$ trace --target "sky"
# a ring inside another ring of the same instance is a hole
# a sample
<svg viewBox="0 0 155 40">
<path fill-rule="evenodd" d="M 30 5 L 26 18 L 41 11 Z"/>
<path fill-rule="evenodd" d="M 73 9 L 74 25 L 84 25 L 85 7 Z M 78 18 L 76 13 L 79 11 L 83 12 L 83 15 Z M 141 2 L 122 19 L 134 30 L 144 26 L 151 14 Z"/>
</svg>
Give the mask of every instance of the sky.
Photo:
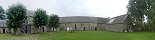
<svg viewBox="0 0 155 40">
<path fill-rule="evenodd" d="M 129 0 L 0 0 L 0 6 L 4 7 L 2 8 L 6 10 L 7 10 L 9 6 L 13 5 L 11 4 L 16 4 L 18 2 L 24 4 L 28 10 L 30 10 L 34 11 L 39 8 L 41 8 L 45 10 L 46 10 L 48 15 L 55 14 L 59 15 L 60 17 L 69 16 L 87 16 L 102 17 L 106 18 L 111 17 L 113 17 L 125 14 L 127 13 L 126 5 L 127 6 Z"/>
</svg>

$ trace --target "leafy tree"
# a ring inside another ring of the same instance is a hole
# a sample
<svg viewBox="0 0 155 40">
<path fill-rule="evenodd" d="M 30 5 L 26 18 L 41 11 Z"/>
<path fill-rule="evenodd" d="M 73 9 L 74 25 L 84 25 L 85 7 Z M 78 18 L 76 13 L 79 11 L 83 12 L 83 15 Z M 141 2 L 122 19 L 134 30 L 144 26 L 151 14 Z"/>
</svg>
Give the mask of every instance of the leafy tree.
<svg viewBox="0 0 155 40">
<path fill-rule="evenodd" d="M 155 22 L 155 0 L 150 0 L 150 4 L 151 4 L 149 8 L 151 9 L 148 9 L 148 13 L 146 14 L 149 26 L 149 27 L 154 33 L 155 29 L 155 24 L 154 26 Z"/>
<path fill-rule="evenodd" d="M 142 29 L 144 25 L 145 16 L 148 12 L 148 8 L 149 10 L 151 3 L 150 5 L 151 1 L 152 0 L 129 0 L 129 2 L 127 6 L 128 10 L 128 16 L 129 14 L 131 19 L 132 25 L 134 25 L 137 27 L 134 27 L 140 30 L 142 30 Z"/>
<path fill-rule="evenodd" d="M 54 14 L 52 14 L 51 16 L 50 14 L 49 21 L 49 25 L 48 23 L 49 28 L 53 28 L 54 31 L 54 28 L 58 28 L 59 24 L 59 16 Z"/>
<path fill-rule="evenodd" d="M 1 5 L 0 7 L 0 20 L 4 20 L 5 18 L 5 13 L 3 8 L 2 7 Z"/>
<path fill-rule="evenodd" d="M 41 9 L 37 9 L 35 12 L 34 17 L 34 22 L 35 26 L 41 29 L 42 26 L 46 26 L 48 21 L 48 15 L 47 15 L 45 10 Z"/>
<path fill-rule="evenodd" d="M 9 28 L 13 28 L 14 29 L 14 33 L 16 33 L 18 35 L 17 29 L 18 30 L 17 28 L 19 28 L 23 26 L 27 18 L 26 13 L 26 8 L 23 4 L 17 3 L 18 4 L 11 5 L 7 11 L 7 20 L 8 18 L 7 23 L 8 21 L 7 25 Z"/>
</svg>

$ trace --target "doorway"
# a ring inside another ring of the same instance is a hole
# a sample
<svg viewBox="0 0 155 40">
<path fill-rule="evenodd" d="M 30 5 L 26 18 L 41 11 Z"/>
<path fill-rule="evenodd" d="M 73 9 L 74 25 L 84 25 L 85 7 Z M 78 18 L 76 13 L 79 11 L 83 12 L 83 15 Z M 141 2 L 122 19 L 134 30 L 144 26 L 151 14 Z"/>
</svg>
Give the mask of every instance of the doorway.
<svg viewBox="0 0 155 40">
<path fill-rule="evenodd" d="M 85 30 L 85 27 L 83 27 L 83 30 Z"/>
<path fill-rule="evenodd" d="M 44 26 L 42 29 L 42 32 L 44 32 Z"/>
<path fill-rule="evenodd" d="M 97 27 L 95 27 L 95 30 L 97 30 Z"/>
<path fill-rule="evenodd" d="M 76 29 L 76 23 L 75 25 L 75 31 Z"/>
<path fill-rule="evenodd" d="M 5 29 L 3 29 L 3 33 L 5 33 Z"/>
</svg>

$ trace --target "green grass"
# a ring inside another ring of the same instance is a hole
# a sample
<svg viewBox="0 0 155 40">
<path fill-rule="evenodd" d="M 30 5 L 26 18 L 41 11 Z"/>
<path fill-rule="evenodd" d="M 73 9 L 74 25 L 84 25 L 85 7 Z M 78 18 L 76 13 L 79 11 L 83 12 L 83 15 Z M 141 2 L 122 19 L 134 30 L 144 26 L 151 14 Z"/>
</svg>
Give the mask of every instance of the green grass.
<svg viewBox="0 0 155 40">
<path fill-rule="evenodd" d="M 0 34 L 0 40 L 155 40 L 155 33 L 153 32 L 134 32 L 120 33 L 113 32 L 101 31 L 75 31 L 75 33 L 70 33 L 67 31 L 60 31 L 58 32 L 48 32 L 35 34 L 21 35 L 18 36 L 10 34 Z"/>
</svg>

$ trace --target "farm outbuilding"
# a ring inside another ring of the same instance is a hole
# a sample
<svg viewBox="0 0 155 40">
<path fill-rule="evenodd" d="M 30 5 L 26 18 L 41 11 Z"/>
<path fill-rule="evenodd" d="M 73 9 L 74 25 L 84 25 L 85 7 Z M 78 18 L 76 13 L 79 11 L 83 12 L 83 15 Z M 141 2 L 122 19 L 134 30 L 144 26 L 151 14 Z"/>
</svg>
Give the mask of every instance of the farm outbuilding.
<svg viewBox="0 0 155 40">
<path fill-rule="evenodd" d="M 29 10 L 27 10 L 27 15 L 26 13 L 27 18 L 26 23 L 23 23 L 25 24 L 21 27 L 17 29 L 21 29 L 19 30 L 18 31 L 18 32 L 24 34 L 35 33 L 41 31 L 42 32 L 46 32 L 47 30 L 47 28 L 45 26 L 40 28 L 40 29 L 34 26 L 33 21 L 33 17 L 35 13 L 36 12 Z M 7 20 L 0 20 L 0 33 L 5 33 L 10 32 L 8 31 L 9 29 L 6 24 L 7 22 Z M 10 31 L 12 32 L 13 32 L 13 29 L 11 27 Z"/>
<path fill-rule="evenodd" d="M 105 29 L 110 31 L 119 32 L 124 32 L 131 31 L 132 30 L 132 26 L 128 25 L 127 22 L 128 15 L 126 14 L 122 15 L 119 16 L 115 17 L 114 17 L 109 20 L 109 22 L 107 22 Z"/>
<path fill-rule="evenodd" d="M 38 31 L 45 32 L 47 31 L 47 28 L 44 26 L 40 28 L 38 28 L 34 26 L 33 17 L 35 13 L 35 12 L 31 10 L 27 10 L 27 15 L 26 13 L 27 17 L 27 18 L 26 22 L 23 27 L 20 28 L 22 34 L 23 33 L 27 33 L 25 34 L 40 32 Z"/>
<path fill-rule="evenodd" d="M 68 17 L 60 17 L 60 27 L 63 29 L 68 30 L 66 29 L 79 30 L 99 30 L 103 29 L 104 25 L 106 24 L 109 19 L 107 18 L 94 17 L 84 16 L 70 16 Z"/>
<path fill-rule="evenodd" d="M 105 18 L 97 17 L 83 16 L 75 16 L 61 17 L 60 17 L 59 21 L 60 19 L 60 28 L 63 30 L 107 30 L 115 32 L 123 32 L 132 31 L 133 27 L 132 26 L 127 24 L 127 21 L 128 15 L 126 14 L 118 16 L 117 16 L 110 19 L 111 18 Z M 49 29 L 45 26 L 41 27 L 43 28 L 38 28 L 34 26 L 33 21 L 33 17 L 35 13 L 34 11 L 28 10 L 27 11 L 27 17 L 28 17 L 25 24 L 21 27 L 19 31 L 20 31 L 20 33 L 26 34 L 39 32 L 39 31 L 43 32 L 50 31 L 46 29 Z M 7 24 L 6 20 L 0 20 L 0 33 L 7 33 L 8 31 L 8 27 L 7 29 L 6 22 Z"/>
<path fill-rule="evenodd" d="M 6 25 L 4 24 L 6 24 L 6 20 L 0 20 L 0 33 L 7 33 L 8 29 Z"/>
</svg>

